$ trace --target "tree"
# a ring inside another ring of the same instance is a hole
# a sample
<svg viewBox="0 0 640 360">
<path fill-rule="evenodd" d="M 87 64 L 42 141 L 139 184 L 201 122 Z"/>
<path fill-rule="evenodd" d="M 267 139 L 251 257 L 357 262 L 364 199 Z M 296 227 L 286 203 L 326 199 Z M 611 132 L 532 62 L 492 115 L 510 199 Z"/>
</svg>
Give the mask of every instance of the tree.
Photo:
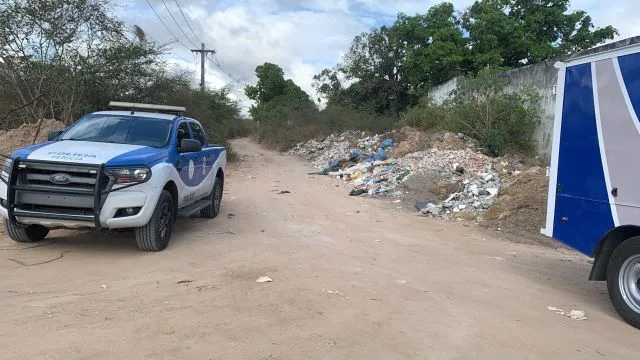
<svg viewBox="0 0 640 360">
<path fill-rule="evenodd" d="M 469 43 L 471 47 L 476 70 L 489 66 L 520 67 L 587 49 L 614 37 L 618 32 L 613 27 L 595 28 L 590 17 L 583 11 L 568 12 L 569 0 L 481 0 L 476 2 L 463 14 L 463 27 L 469 32 Z"/>
<path fill-rule="evenodd" d="M 265 63 L 262 65 L 257 66 L 255 71 L 258 78 L 258 83 L 254 86 L 247 86 L 245 89 L 245 93 L 249 99 L 256 101 L 258 105 L 268 102 L 276 97 L 284 94 L 286 83 L 284 76 L 284 71 L 277 65 L 270 63 Z"/>
<path fill-rule="evenodd" d="M 369 33 L 363 33 L 355 37 L 348 52 L 345 56 L 343 70 L 348 80 L 357 80 L 347 90 L 347 95 L 356 106 L 364 102 L 368 104 L 364 110 L 371 110 L 381 114 L 387 113 L 396 114 L 405 109 L 412 104 L 414 99 L 407 93 L 407 84 L 404 75 L 404 63 L 405 51 L 403 40 L 388 27 L 384 26 Z"/>
<path fill-rule="evenodd" d="M 313 76 L 314 81 L 313 86 L 320 96 L 320 97 L 325 99 L 327 104 L 339 104 L 345 101 L 344 95 L 345 89 L 340 78 L 340 74 L 342 73 L 342 69 L 338 66 L 330 69 L 325 69 L 320 73 Z"/>
<path fill-rule="evenodd" d="M 423 96 L 432 86 L 437 85 L 466 72 L 469 65 L 469 53 L 460 20 L 456 15 L 454 7 L 451 3 L 442 3 L 429 9 L 425 15 L 408 16 L 400 13 L 392 29 L 396 36 L 402 39 L 405 45 L 405 52 L 404 67 L 406 75 L 406 79 L 411 91 Z"/>
<path fill-rule="evenodd" d="M 55 118 L 69 123 L 87 112 L 103 109 L 111 100 L 176 104 L 186 105 L 190 113 L 201 119 L 211 138 L 222 142 L 229 134 L 240 134 L 246 127 L 240 120 L 237 103 L 231 100 L 228 93 L 212 91 L 202 94 L 193 88 L 188 76 L 172 73 L 162 57 L 166 53 L 167 47 L 148 40 L 143 30 L 138 25 L 128 30 L 111 10 L 107 0 L 2 0 L 0 4 L 0 119 L 4 128 L 14 128 L 26 122 L 42 122 L 42 118 Z M 39 125 L 32 139 L 38 138 Z"/>
<path fill-rule="evenodd" d="M 317 110 L 317 108 L 310 98 L 308 94 L 297 85 L 290 79 L 285 80 L 284 75 L 284 71 L 277 65 L 270 63 L 265 63 L 256 67 L 256 74 L 258 81 L 256 85 L 249 85 L 245 87 L 245 95 L 257 103 L 250 108 L 250 113 L 253 119 L 258 122 L 273 122 L 278 120 L 278 116 L 273 116 L 273 113 L 279 111 L 287 109 L 292 110 Z"/>
</svg>

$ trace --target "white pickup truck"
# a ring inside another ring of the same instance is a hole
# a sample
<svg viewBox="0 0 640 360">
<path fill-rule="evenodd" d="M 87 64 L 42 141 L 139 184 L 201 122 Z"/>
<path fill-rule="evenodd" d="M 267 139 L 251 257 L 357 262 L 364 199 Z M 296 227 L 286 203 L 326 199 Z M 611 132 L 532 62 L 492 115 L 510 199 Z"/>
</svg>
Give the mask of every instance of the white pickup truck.
<svg viewBox="0 0 640 360">
<path fill-rule="evenodd" d="M 222 198 L 227 157 L 225 147 L 210 144 L 202 125 L 195 120 L 181 115 L 187 110 L 183 107 L 143 104 L 111 102 L 109 111 L 91 113 L 81 118 L 67 129 L 51 133 L 47 142 L 18 149 L 10 155 L 2 155 L 5 159 L 0 175 L 0 214 L 4 219 L 6 233 L 14 240 L 20 242 L 33 242 L 43 240 L 52 228 L 79 229 L 88 228 L 103 230 L 134 228 L 138 248 L 147 251 L 161 251 L 167 247 L 176 217 L 189 217 L 199 212 L 202 217 L 213 218 L 218 214 Z"/>
</svg>

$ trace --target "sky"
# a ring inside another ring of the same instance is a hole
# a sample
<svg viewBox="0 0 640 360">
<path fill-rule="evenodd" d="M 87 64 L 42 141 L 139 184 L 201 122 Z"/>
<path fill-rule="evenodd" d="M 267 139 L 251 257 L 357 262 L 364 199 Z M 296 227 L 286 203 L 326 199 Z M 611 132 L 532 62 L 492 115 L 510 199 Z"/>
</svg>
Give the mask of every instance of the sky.
<svg viewBox="0 0 640 360">
<path fill-rule="evenodd" d="M 200 48 L 200 43 L 204 42 L 207 49 L 214 49 L 217 53 L 207 59 L 205 80 L 207 87 L 218 89 L 226 86 L 240 103 L 244 113 L 252 103 L 243 94 L 244 85 L 256 83 L 255 66 L 271 61 L 283 68 L 286 78 L 290 78 L 313 98 L 318 98 L 312 86 L 312 77 L 323 69 L 333 66 L 339 62 L 355 36 L 362 32 L 387 24 L 392 24 L 400 11 L 410 15 L 425 12 L 441 0 L 215 0 L 117 0 L 116 7 L 120 18 L 130 26 L 134 24 L 140 26 L 150 38 L 162 43 L 172 43 L 167 59 L 174 69 L 192 73 L 194 85 L 198 85 L 200 80 L 200 56 L 193 53 L 189 49 Z M 621 33 L 615 40 L 640 35 L 639 9 L 636 0 L 572 0 L 570 10 L 586 10 L 596 26 L 613 25 Z M 473 0 L 453 0 L 456 9 L 461 10 L 473 4 Z"/>
</svg>

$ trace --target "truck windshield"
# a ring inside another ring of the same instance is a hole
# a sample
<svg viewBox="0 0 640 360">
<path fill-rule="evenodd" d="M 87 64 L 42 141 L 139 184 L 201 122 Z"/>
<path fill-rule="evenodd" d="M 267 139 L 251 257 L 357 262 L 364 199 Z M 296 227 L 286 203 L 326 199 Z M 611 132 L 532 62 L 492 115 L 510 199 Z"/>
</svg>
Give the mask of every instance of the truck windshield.
<svg viewBox="0 0 640 360">
<path fill-rule="evenodd" d="M 168 141 L 172 124 L 172 120 L 144 117 L 113 115 L 93 114 L 82 118 L 68 129 L 60 140 L 70 140 L 115 143 L 147 146 L 154 147 L 164 147 Z"/>
</svg>

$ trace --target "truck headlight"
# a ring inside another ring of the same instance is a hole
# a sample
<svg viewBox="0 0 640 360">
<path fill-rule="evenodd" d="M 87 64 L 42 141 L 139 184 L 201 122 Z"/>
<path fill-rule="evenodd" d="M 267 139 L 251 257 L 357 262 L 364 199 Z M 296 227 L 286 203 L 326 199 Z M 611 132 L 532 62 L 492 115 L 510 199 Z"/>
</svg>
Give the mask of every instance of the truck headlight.
<svg viewBox="0 0 640 360">
<path fill-rule="evenodd" d="M 8 180 L 9 176 L 13 162 L 13 159 L 9 158 L 6 158 L 4 162 L 0 171 L 0 176 L 6 183 Z"/>
<path fill-rule="evenodd" d="M 143 165 L 138 167 L 114 168 L 107 168 L 106 172 L 115 178 L 115 184 L 119 184 L 140 183 L 146 182 L 151 176 L 151 170 Z"/>
</svg>

